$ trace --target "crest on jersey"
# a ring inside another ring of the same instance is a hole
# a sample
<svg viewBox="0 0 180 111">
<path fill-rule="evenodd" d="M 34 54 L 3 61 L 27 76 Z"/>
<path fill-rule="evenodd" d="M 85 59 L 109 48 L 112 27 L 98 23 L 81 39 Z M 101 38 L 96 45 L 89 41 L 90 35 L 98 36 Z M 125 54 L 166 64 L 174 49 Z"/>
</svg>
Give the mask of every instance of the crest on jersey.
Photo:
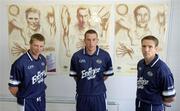
<svg viewBox="0 0 180 111">
<path fill-rule="evenodd" d="M 35 67 L 33 66 L 35 65 L 29 65 L 28 68 L 29 70 Z"/>
<path fill-rule="evenodd" d="M 81 59 L 80 58 L 79 63 L 86 63 L 85 59 Z"/>
<path fill-rule="evenodd" d="M 45 63 L 43 62 L 40 64 L 43 66 L 45 66 Z"/>
<path fill-rule="evenodd" d="M 98 59 L 96 61 L 97 64 L 102 64 L 102 60 Z"/>
<path fill-rule="evenodd" d="M 150 71 L 149 72 L 148 70 L 147 75 L 151 77 L 153 76 L 153 73 Z"/>
</svg>

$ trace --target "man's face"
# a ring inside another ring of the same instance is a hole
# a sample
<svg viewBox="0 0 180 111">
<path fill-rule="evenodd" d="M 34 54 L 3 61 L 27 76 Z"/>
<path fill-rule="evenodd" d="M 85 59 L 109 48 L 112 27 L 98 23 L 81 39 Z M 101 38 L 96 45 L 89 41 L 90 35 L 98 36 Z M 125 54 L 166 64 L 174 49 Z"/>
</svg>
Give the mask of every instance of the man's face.
<svg viewBox="0 0 180 111">
<path fill-rule="evenodd" d="M 144 58 L 146 61 L 150 61 L 154 59 L 155 55 L 157 52 L 157 47 L 155 46 L 155 42 L 152 40 L 143 40 L 142 45 L 142 53 L 144 57 Z"/>
<path fill-rule="evenodd" d="M 92 34 L 86 34 L 86 36 L 84 40 L 86 49 L 87 51 L 92 52 L 96 51 L 96 47 L 98 42 L 98 38 L 96 34 L 94 33 Z"/>
<path fill-rule="evenodd" d="M 34 40 L 32 44 L 30 44 L 30 50 L 34 56 L 39 56 L 40 53 L 41 55 L 41 53 L 44 49 L 44 43 L 45 45 L 44 41 Z"/>
<path fill-rule="evenodd" d="M 150 15 L 148 14 L 150 14 L 146 8 L 142 7 L 138 9 L 136 15 L 135 14 L 136 20 L 136 25 L 141 28 L 146 28 L 150 19 Z"/>
<path fill-rule="evenodd" d="M 30 12 L 27 17 L 27 19 L 28 27 L 34 31 L 38 31 L 38 30 L 40 26 L 40 18 L 38 13 L 36 13 Z"/>
<path fill-rule="evenodd" d="M 77 15 L 77 16 L 79 27 L 84 28 L 89 25 L 88 22 L 89 18 L 89 14 L 88 9 L 80 9 L 78 14 Z"/>
</svg>

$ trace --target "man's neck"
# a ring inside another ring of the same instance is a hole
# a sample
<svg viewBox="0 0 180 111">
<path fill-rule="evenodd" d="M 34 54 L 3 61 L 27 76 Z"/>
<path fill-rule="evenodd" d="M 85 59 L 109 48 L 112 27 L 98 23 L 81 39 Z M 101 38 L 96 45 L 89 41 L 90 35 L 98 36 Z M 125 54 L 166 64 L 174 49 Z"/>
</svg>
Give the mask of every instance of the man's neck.
<svg viewBox="0 0 180 111">
<path fill-rule="evenodd" d="M 39 55 L 34 54 L 30 49 L 29 52 L 31 54 L 34 59 L 38 59 Z"/>
<path fill-rule="evenodd" d="M 89 55 L 93 55 L 94 54 L 96 50 L 92 51 L 90 51 L 86 50 L 87 54 Z"/>
</svg>

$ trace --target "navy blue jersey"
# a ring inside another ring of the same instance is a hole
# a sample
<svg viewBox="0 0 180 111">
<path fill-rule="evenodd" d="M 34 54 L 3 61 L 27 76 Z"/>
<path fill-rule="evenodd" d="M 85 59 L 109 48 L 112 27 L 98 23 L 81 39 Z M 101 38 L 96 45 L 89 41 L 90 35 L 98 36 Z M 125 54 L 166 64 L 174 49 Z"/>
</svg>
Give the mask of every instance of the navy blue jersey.
<svg viewBox="0 0 180 111">
<path fill-rule="evenodd" d="M 143 59 L 139 61 L 137 66 L 138 70 L 137 85 L 137 99 L 146 103 L 157 105 L 163 104 L 163 98 L 168 97 L 170 97 L 175 96 L 175 92 L 173 75 L 172 74 L 170 70 L 166 64 L 161 60 L 160 60 L 158 55 L 157 54 L 155 58 L 150 64 L 146 65 L 144 59 Z"/>
<path fill-rule="evenodd" d="M 106 92 L 106 88 L 105 86 L 103 77 L 105 76 L 109 76 L 113 75 L 113 73 L 112 62 L 109 54 L 105 51 L 97 47 L 97 48 L 96 52 L 92 55 L 88 55 L 85 50 L 86 49 L 82 49 L 77 52 L 72 56 L 70 70 L 70 76 L 78 77 L 77 78 L 76 84 L 77 84 L 76 90 L 78 95 L 97 95 L 102 94 Z"/>
<path fill-rule="evenodd" d="M 16 96 L 17 96 L 18 102 L 19 104 L 23 104 L 23 99 L 31 98 L 35 98 L 39 96 L 43 93 L 45 92 L 46 86 L 44 82 L 44 79 L 46 76 L 45 70 L 46 66 L 46 60 L 44 56 L 42 55 L 41 54 L 37 60 L 32 57 L 29 52 L 28 52 L 24 54 L 12 64 L 11 69 L 10 75 L 10 79 L 9 86 L 12 87 L 18 87 L 19 89 Z"/>
</svg>

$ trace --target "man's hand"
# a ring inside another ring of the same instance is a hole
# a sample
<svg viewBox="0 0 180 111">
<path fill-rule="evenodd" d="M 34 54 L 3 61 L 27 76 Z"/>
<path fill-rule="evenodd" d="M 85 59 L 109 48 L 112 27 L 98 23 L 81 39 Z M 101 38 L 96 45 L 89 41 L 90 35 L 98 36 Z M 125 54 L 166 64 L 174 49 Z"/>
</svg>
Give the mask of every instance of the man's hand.
<svg viewBox="0 0 180 111">
<path fill-rule="evenodd" d="M 18 88 L 19 87 L 9 87 L 9 91 L 10 91 L 12 95 L 16 97 L 17 96 Z"/>
</svg>

